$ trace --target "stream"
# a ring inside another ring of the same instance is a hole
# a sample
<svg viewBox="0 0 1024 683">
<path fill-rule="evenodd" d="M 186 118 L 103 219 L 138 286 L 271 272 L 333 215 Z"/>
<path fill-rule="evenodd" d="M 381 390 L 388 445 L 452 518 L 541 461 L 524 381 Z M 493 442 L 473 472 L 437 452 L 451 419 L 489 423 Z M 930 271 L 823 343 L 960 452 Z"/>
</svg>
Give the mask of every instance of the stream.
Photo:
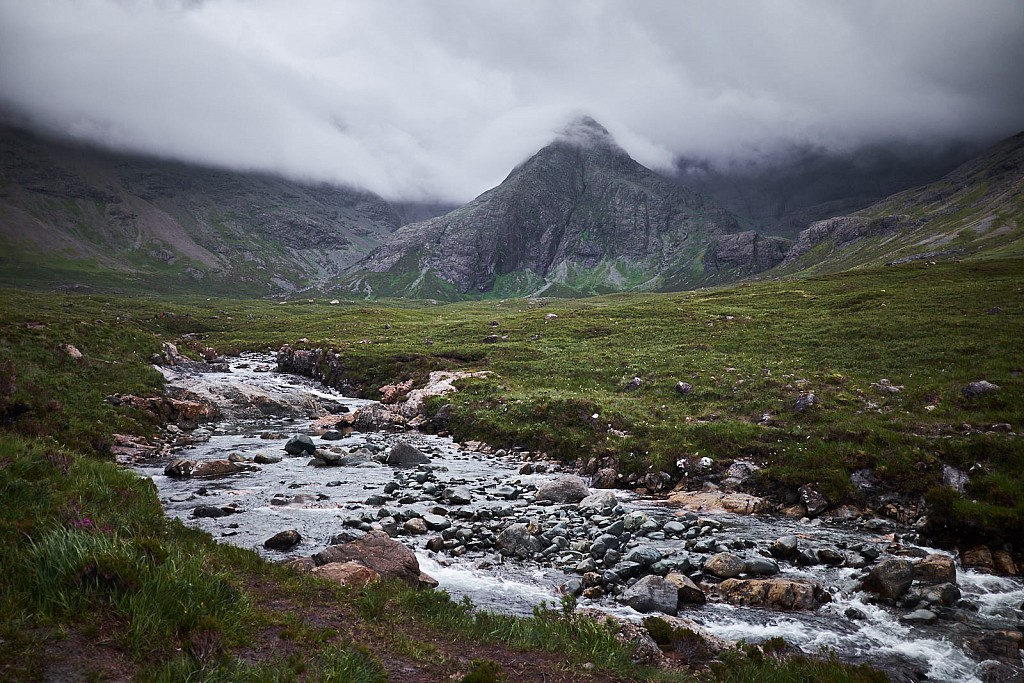
<svg viewBox="0 0 1024 683">
<path fill-rule="evenodd" d="M 333 412 L 354 411 L 371 402 L 344 396 L 306 378 L 276 372 L 274 356 L 251 354 L 229 360 L 229 373 L 161 368 L 171 385 L 215 401 L 225 413 L 223 420 L 189 432 L 170 429 L 178 439 L 172 457 L 199 461 L 244 457 L 249 470 L 214 478 L 174 478 L 163 473 L 169 459 L 138 461 L 134 469 L 155 482 L 166 514 L 210 533 L 218 540 L 255 550 L 274 562 L 312 555 L 342 537 L 381 527 L 416 552 L 421 568 L 457 599 L 467 595 L 479 609 L 527 615 L 541 602 L 558 605 L 561 587 L 576 578 L 598 528 L 625 519 L 622 554 L 648 549 L 669 566 L 700 579 L 700 567 L 709 555 L 726 550 L 748 557 L 764 557 L 775 538 L 796 535 L 802 548 L 833 549 L 846 555 L 922 557 L 944 551 L 918 547 L 903 538 L 909 532 L 886 520 L 843 522 L 797 520 L 767 515 L 689 514 L 661 499 L 616 490 L 614 511 L 581 516 L 572 504 L 539 504 L 534 498 L 535 487 L 565 474 L 550 463 L 523 474 L 524 453 L 470 451 L 450 439 L 416 432 L 341 433 L 326 441 L 311 426 L 321 405 Z M 1007 635 L 1024 629 L 1024 581 L 955 569 L 961 601 L 937 611 L 941 618 L 929 625 L 901 621 L 913 609 L 887 606 L 856 589 L 867 561 L 835 566 L 778 560 L 778 578 L 817 581 L 832 599 L 815 611 L 791 611 L 737 606 L 710 599 L 703 605 L 680 605 L 679 614 L 717 638 L 758 642 L 777 636 L 811 654 L 827 649 L 846 662 L 866 662 L 885 669 L 894 680 L 924 680 L 985 683 L 1024 676 L 1019 651 L 1007 650 Z M 488 540 L 512 523 L 531 524 L 554 540 L 548 549 L 525 560 L 503 554 Z M 319 448 L 364 455 L 346 466 L 310 466 L 310 457 L 285 455 L 286 438 L 308 433 Z M 618 618 L 639 621 L 645 616 L 616 600 L 628 580 L 599 596 L 578 598 L 579 606 L 599 609 Z M 402 469 L 380 464 L 372 459 L 402 441 L 430 457 L 430 464 Z M 286 552 L 266 550 L 262 543 L 278 532 L 296 529 L 303 540 Z M 403 523 L 419 516 L 434 523 L 426 534 L 405 534 Z M 211 506 L 235 512 L 221 517 L 194 517 L 197 506 Z M 427 540 L 440 535 L 447 543 L 439 553 L 426 549 Z M 440 493 L 458 488 L 469 502 L 452 502 Z M 248 465 L 258 455 L 277 462 Z"/>
</svg>

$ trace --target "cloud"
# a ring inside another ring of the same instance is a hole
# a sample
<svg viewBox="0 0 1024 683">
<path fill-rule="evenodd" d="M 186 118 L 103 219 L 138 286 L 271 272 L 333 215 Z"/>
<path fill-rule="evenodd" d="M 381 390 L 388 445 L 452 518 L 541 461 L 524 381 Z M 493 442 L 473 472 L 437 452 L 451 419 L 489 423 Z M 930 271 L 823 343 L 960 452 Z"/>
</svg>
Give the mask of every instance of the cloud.
<svg viewBox="0 0 1024 683">
<path fill-rule="evenodd" d="M 668 168 L 680 154 L 724 162 L 778 153 L 798 143 L 842 151 L 890 141 L 992 140 L 1024 128 L 1024 10 L 1019 0 L 906 0 L 902 2 L 818 0 L 656 2 L 435 0 L 429 3 L 339 0 L 0 0 L 0 103 L 55 132 L 117 148 L 233 168 L 267 170 L 298 178 L 362 186 L 391 198 L 465 200 L 498 183 L 511 168 L 545 143 L 573 116 L 586 112 L 602 123 L 633 156 L 646 165 Z"/>
</svg>

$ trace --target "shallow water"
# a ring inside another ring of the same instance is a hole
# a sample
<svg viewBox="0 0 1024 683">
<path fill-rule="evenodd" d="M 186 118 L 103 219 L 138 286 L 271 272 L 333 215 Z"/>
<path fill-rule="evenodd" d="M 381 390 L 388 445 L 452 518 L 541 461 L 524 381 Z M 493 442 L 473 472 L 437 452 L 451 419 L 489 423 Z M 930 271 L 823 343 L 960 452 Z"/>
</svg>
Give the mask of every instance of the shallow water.
<svg viewBox="0 0 1024 683">
<path fill-rule="evenodd" d="M 154 480 L 168 515 L 210 532 L 217 539 L 254 550 L 274 560 L 310 555 L 326 547 L 334 535 L 351 526 L 408 508 L 423 513 L 439 505 L 431 500 L 370 506 L 365 500 L 397 477 L 407 479 L 413 472 L 372 463 L 343 467 L 310 467 L 308 456 L 293 457 L 283 454 L 284 437 L 310 432 L 311 418 L 254 417 L 252 409 L 228 410 L 226 418 L 210 430 L 209 438 L 184 447 L 174 455 L 196 460 L 222 459 L 236 453 L 250 459 L 258 453 L 284 455 L 282 462 L 258 466 L 258 470 L 211 480 L 177 479 L 163 475 L 166 460 L 138 464 L 137 470 Z M 693 620 L 714 636 L 755 643 L 778 635 L 809 653 L 829 648 L 848 661 L 865 661 L 891 669 L 908 664 L 927 673 L 929 680 L 977 683 L 977 663 L 966 654 L 959 641 L 964 632 L 1020 630 L 1024 582 L 959 570 L 958 580 L 964 598 L 978 605 L 978 613 L 961 613 L 962 624 L 942 620 L 933 626 L 908 626 L 897 619 L 907 611 L 867 603 L 855 589 L 861 570 L 780 563 L 780 577 L 818 580 L 834 599 L 816 612 L 784 612 L 714 603 L 681 609 L 679 614 Z M 455 517 L 486 508 L 509 521 L 543 520 L 559 511 L 558 506 L 540 507 L 488 495 L 487 490 L 503 483 L 527 486 L 558 474 L 521 475 L 514 455 L 502 458 L 465 450 L 449 439 L 412 432 L 351 433 L 337 442 L 313 438 L 319 448 L 383 450 L 406 440 L 431 457 L 432 486 L 465 486 L 475 495 L 471 504 L 441 508 Z M 573 576 L 555 567 L 503 558 L 494 551 L 469 552 L 458 559 L 424 550 L 427 536 L 399 536 L 418 556 L 422 569 L 456 597 L 468 596 L 479 608 L 528 615 L 538 603 L 559 601 L 558 586 Z M 355 409 L 368 402 L 346 397 L 307 379 L 271 371 L 273 359 L 252 354 L 232 361 L 232 373 L 179 374 L 165 370 L 171 383 L 223 403 L 261 394 L 301 412 L 314 398 Z M 905 531 L 892 526 L 874 531 L 853 523 L 833 524 L 764 516 L 704 515 L 722 524 L 719 541 L 748 546 L 737 553 L 752 557 L 781 535 L 795 534 L 803 547 L 846 547 L 867 543 L 887 554 L 914 548 L 895 541 Z M 656 518 L 671 518 L 679 511 L 661 500 L 639 498 L 628 492 L 618 492 L 622 507 Z M 263 541 L 285 528 L 298 530 L 304 540 L 286 554 L 263 549 Z M 699 557 L 699 553 L 686 550 L 683 539 L 640 540 L 639 546 L 655 546 L 666 558 Z M 580 599 L 581 606 L 595 607 L 624 618 L 638 620 L 644 616 L 607 598 L 595 601 Z M 192 510 L 199 505 L 233 505 L 244 512 L 220 518 L 192 518 Z M 855 621 L 843 614 L 852 606 L 866 617 Z M 282 439 L 259 438 L 264 433 L 280 434 Z"/>
</svg>

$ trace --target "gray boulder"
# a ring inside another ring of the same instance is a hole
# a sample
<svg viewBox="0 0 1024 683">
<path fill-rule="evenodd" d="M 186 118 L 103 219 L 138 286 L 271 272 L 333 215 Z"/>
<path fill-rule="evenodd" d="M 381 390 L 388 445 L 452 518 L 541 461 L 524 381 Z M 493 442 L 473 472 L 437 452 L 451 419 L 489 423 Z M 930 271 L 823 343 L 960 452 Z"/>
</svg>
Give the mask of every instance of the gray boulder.
<svg viewBox="0 0 1024 683">
<path fill-rule="evenodd" d="M 536 501 L 550 501 L 556 503 L 577 503 L 589 495 L 589 490 L 584 481 L 577 476 L 567 475 L 554 480 L 545 482 L 538 487 L 535 497 Z"/>
<path fill-rule="evenodd" d="M 497 536 L 497 545 L 504 553 L 525 559 L 542 550 L 543 546 L 542 542 L 530 533 L 528 526 L 522 522 L 510 525 Z"/>
<path fill-rule="evenodd" d="M 984 380 L 969 383 L 961 390 L 963 395 L 967 398 L 972 399 L 977 398 L 985 394 L 1000 390 L 999 386 Z"/>
<path fill-rule="evenodd" d="M 399 466 L 414 466 L 429 463 L 431 459 L 406 441 L 402 441 L 395 445 L 388 453 L 384 461 L 385 464 Z"/>
<path fill-rule="evenodd" d="M 888 559 L 872 567 L 862 586 L 863 590 L 875 593 L 889 600 L 895 600 L 902 596 L 911 586 L 913 579 L 913 564 L 907 559 Z"/>
<path fill-rule="evenodd" d="M 703 591 L 686 575 L 679 572 L 670 572 L 664 579 L 676 587 L 677 591 L 678 602 L 682 604 L 704 604 L 706 601 L 706 597 Z"/>
<path fill-rule="evenodd" d="M 618 503 L 617 499 L 613 493 L 609 491 L 601 491 L 596 493 L 589 495 L 580 501 L 578 505 L 578 509 L 583 510 L 590 510 L 605 511 L 613 509 Z"/>
<path fill-rule="evenodd" d="M 306 454 L 313 455 L 316 451 L 316 446 L 309 435 L 297 435 L 288 440 L 283 448 L 289 455 L 299 455 Z"/>
<path fill-rule="evenodd" d="M 675 616 L 677 612 L 678 604 L 678 587 L 664 578 L 654 575 L 649 575 L 642 578 L 632 586 L 626 589 L 622 595 L 622 601 L 639 612 L 645 613 L 656 611 Z"/>
<path fill-rule="evenodd" d="M 792 535 L 787 535 L 777 539 L 770 547 L 770 551 L 773 556 L 782 559 L 788 559 L 794 557 L 798 551 L 798 540 L 796 536 Z"/>
<path fill-rule="evenodd" d="M 746 567 L 746 561 L 741 557 L 732 553 L 726 552 L 713 555 L 706 560 L 703 568 L 705 572 L 721 578 L 734 578 L 743 573 Z"/>
<path fill-rule="evenodd" d="M 777 563 L 767 558 L 759 557 L 747 559 L 745 563 L 744 573 L 752 575 L 768 576 L 778 574 L 780 570 Z"/>
</svg>

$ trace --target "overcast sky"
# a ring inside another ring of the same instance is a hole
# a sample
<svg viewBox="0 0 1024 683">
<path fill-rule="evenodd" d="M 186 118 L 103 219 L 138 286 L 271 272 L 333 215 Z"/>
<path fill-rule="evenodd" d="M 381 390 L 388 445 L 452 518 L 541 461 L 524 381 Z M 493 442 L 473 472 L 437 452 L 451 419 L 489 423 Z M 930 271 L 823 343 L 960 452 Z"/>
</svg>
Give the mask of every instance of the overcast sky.
<svg viewBox="0 0 1024 683">
<path fill-rule="evenodd" d="M 959 138 L 991 140 L 1024 129 L 1024 0 L 686 0 L 504 0 L 430 0 L 0 0 L 0 104 L 58 132 L 112 146 L 223 166 L 281 172 L 294 177 L 358 185 L 392 198 L 466 200 L 501 181 L 512 167 L 545 144 L 572 117 L 586 112 L 606 126 L 636 159 L 652 167 L 667 167 L 678 154 L 722 160 L 768 155 L 795 143 L 845 150 L 864 144 L 894 141 L 937 142 Z"/>
</svg>

